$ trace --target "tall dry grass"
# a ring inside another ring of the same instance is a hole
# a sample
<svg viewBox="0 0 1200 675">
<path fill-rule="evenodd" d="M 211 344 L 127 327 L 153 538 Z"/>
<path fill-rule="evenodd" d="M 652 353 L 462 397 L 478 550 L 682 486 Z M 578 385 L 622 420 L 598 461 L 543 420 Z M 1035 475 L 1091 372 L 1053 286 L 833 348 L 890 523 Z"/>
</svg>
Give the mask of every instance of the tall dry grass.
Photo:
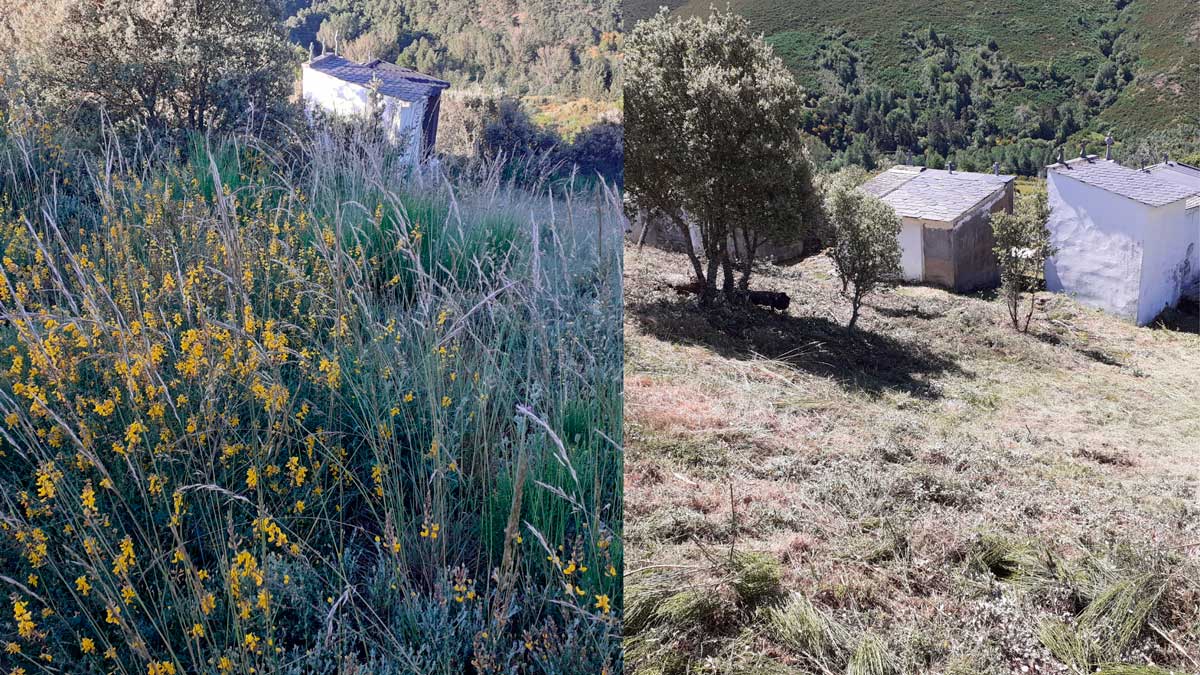
<svg viewBox="0 0 1200 675">
<path fill-rule="evenodd" d="M 10 115 L 0 136 L 0 362 L 0 582 L 7 599 L 0 635 L 5 672 L 144 673 L 581 673 L 620 672 L 621 460 L 620 236 L 619 196 L 602 184 L 586 194 L 560 182 L 531 193 L 504 182 L 494 165 L 457 177 L 409 168 L 368 137 L 319 130 L 271 147 L 252 135 L 176 143 L 109 135 L 98 152 L 60 146 L 55 130 Z"/>
</svg>

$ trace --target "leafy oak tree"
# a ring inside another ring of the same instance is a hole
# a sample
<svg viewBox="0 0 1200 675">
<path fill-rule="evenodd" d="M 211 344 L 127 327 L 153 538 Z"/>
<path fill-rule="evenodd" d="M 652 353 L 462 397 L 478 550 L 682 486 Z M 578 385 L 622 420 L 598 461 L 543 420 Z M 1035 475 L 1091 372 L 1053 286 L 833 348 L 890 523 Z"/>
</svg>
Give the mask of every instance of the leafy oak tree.
<svg viewBox="0 0 1200 675">
<path fill-rule="evenodd" d="M 991 222 L 995 244 L 993 250 L 1000 268 L 1001 276 L 1000 294 L 1005 301 L 1011 323 L 1014 329 L 1024 333 L 1028 331 L 1034 308 L 1034 293 L 1038 277 L 1044 269 L 1046 260 L 1054 255 L 1057 250 L 1050 244 L 1050 234 L 1047 224 L 1050 214 L 1045 191 L 1019 196 L 1013 213 L 1000 213 L 992 216 Z M 1022 309 L 1022 296 L 1025 292 L 1029 294 L 1028 308 Z"/>
<path fill-rule="evenodd" d="M 852 313 L 847 326 L 847 331 L 854 332 L 864 298 L 882 287 L 895 283 L 901 275 L 899 237 L 901 222 L 892 207 L 876 197 L 860 189 L 865 175 L 860 169 L 850 169 L 830 178 L 826 191 L 825 204 L 828 221 L 827 236 L 831 241 L 830 253 L 842 285 L 842 295 L 851 302 Z"/>
<path fill-rule="evenodd" d="M 53 0 L 40 4 L 39 15 L 10 22 L 10 30 L 22 32 L 16 37 L 27 47 L 20 56 L 31 90 L 53 109 L 68 110 L 76 108 L 102 109 L 113 121 L 131 121 L 155 128 L 186 128 L 204 130 L 233 124 L 251 109 L 260 115 L 284 105 L 291 93 L 295 59 L 294 48 L 287 42 L 280 19 L 281 7 L 271 0 Z"/>
<path fill-rule="evenodd" d="M 802 139 L 803 91 L 762 38 L 752 34 L 746 21 L 734 14 L 716 11 L 706 18 L 673 19 L 665 11 L 636 25 L 626 40 L 625 133 L 626 189 L 635 207 L 652 217 L 666 219 L 682 232 L 693 272 L 706 300 L 716 295 L 719 280 L 727 297 L 747 289 L 758 249 L 768 239 L 780 243 L 799 240 L 820 215 L 819 201 Z M 689 232 L 693 224 L 700 232 L 701 251 L 694 250 Z"/>
</svg>

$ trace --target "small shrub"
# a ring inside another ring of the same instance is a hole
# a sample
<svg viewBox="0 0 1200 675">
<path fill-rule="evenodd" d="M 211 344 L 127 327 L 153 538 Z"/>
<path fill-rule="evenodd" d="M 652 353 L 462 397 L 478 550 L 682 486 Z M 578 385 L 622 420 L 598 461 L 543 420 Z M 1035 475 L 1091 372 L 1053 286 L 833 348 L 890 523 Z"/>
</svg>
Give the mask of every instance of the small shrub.
<svg viewBox="0 0 1200 675">
<path fill-rule="evenodd" d="M 847 325 L 848 332 L 854 330 L 864 298 L 880 288 L 896 282 L 901 275 L 899 237 L 901 222 L 893 209 L 881 200 L 859 189 L 852 175 L 843 175 L 832 181 L 826 193 L 825 200 L 831 243 L 830 253 L 842 285 L 842 295 L 851 302 L 852 313 Z"/>
<path fill-rule="evenodd" d="M 1056 250 L 1050 243 L 1050 233 L 1046 225 L 1050 215 L 1045 192 L 1038 192 L 1031 195 L 1019 195 L 1013 214 L 1001 213 L 993 215 L 991 221 L 995 244 L 993 250 L 1001 271 L 1001 282 L 1000 293 L 1006 304 L 1011 324 L 1016 331 L 1027 332 L 1035 306 L 1033 292 L 1044 269 L 1046 260 L 1054 255 Z M 1022 296 L 1026 293 L 1030 294 L 1028 308 L 1022 312 Z"/>
</svg>

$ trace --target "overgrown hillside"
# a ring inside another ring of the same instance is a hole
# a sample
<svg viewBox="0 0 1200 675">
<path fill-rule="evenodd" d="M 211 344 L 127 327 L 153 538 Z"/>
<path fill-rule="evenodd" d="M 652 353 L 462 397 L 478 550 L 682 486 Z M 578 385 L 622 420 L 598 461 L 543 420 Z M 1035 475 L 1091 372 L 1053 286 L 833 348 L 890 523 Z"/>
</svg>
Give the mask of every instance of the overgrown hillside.
<svg viewBox="0 0 1200 675">
<path fill-rule="evenodd" d="M 898 149 L 914 152 L 934 164 L 956 158 L 960 165 L 982 168 L 998 159 L 1007 170 L 1028 173 L 1052 155 L 1054 146 L 1066 144 L 1072 154 L 1083 139 L 1098 147 L 1106 132 L 1127 143 L 1119 148 L 1128 158 L 1138 151 L 1157 153 L 1165 148 L 1196 152 L 1200 89 L 1200 6 L 1185 0 L 1071 0 L 1059 3 L 1018 0 L 1011 2 L 920 0 L 880 3 L 859 0 L 795 3 L 772 0 L 736 0 L 728 5 L 765 35 L 805 87 L 814 93 L 812 122 L 808 130 L 844 161 L 868 165 Z M 668 3 L 680 15 L 707 13 L 711 4 L 705 0 Z M 662 2 L 626 2 L 627 21 L 645 17 Z M 1155 134 L 1171 133 L 1178 139 L 1154 138 Z M 1148 136 L 1153 147 L 1140 148 Z"/>
<path fill-rule="evenodd" d="M 67 133 L 7 110 L 0 124 L 0 346 L 0 583 L 7 620 L 0 622 L 0 671 L 7 673 L 291 673 L 371 672 L 386 675 L 620 672 L 621 541 L 620 450 L 621 392 L 619 200 L 613 193 L 571 190 L 535 196 L 497 180 L 498 172 L 453 176 L 413 171 L 401 155 L 368 134 L 294 130 L 294 143 L 271 145 L 254 136 L 200 136 L 175 146 L 143 133 L 121 143 L 111 129 L 99 154 L 63 143 Z"/>
</svg>

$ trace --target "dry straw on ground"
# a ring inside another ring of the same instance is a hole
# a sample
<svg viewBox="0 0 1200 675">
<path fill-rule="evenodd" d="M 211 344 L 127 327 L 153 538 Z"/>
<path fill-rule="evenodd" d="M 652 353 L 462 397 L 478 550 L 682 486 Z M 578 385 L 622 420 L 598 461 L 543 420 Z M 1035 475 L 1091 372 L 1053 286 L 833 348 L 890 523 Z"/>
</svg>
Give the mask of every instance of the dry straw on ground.
<svg viewBox="0 0 1200 675">
<path fill-rule="evenodd" d="M 843 331 L 848 312 L 827 259 L 818 255 L 790 268 L 764 268 L 756 286 L 790 293 L 794 302 L 786 315 L 758 309 L 700 308 L 671 285 L 688 281 L 682 256 L 629 246 L 626 250 L 626 520 L 629 551 L 627 649 L 632 673 L 700 673 L 1133 673 L 1200 672 L 1200 397 L 1200 334 L 1160 328 L 1135 328 L 1062 297 L 1041 294 L 1029 336 L 1011 331 L 1001 301 L 987 295 L 957 296 L 935 288 L 902 287 L 868 302 L 856 338 Z M 749 556 L 775 567 L 775 589 L 751 602 L 740 594 L 735 561 Z M 1195 324 L 1197 316 L 1177 314 L 1173 321 Z"/>
</svg>

